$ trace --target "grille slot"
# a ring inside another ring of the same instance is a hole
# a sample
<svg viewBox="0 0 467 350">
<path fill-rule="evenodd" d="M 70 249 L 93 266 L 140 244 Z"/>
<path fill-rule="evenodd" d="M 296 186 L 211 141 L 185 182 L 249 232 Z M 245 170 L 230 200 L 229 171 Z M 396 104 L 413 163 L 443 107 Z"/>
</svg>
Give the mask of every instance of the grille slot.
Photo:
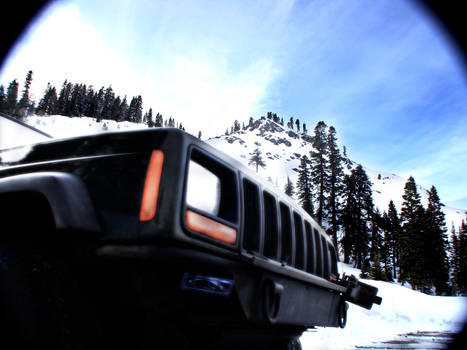
<svg viewBox="0 0 467 350">
<path fill-rule="evenodd" d="M 259 191 L 258 186 L 254 184 L 246 179 L 243 180 L 244 204 L 244 229 L 243 246 L 246 250 L 260 253 L 261 216 L 260 207 Z"/>
<path fill-rule="evenodd" d="M 275 198 L 267 192 L 263 192 L 264 208 L 264 236 L 263 255 L 269 258 L 277 259 L 279 255 L 278 250 L 279 245 L 278 242 L 278 214 L 276 202 Z"/>
<path fill-rule="evenodd" d="M 280 203 L 281 227 L 281 238 L 282 245 L 281 243 L 282 248 L 281 261 L 289 265 L 292 265 L 293 259 L 293 243 L 291 221 L 291 215 L 289 207 L 283 203 Z"/>
<path fill-rule="evenodd" d="M 296 254 L 295 261 L 295 267 L 303 270 L 305 267 L 305 255 L 306 247 L 304 237 L 302 221 L 301 216 L 295 212 L 294 213 L 295 235 L 295 250 Z"/>
<path fill-rule="evenodd" d="M 307 252 L 308 250 L 307 258 L 306 271 L 315 274 L 316 272 L 316 251 L 315 244 L 313 236 L 313 231 L 311 225 L 308 221 L 305 221 L 305 227 L 307 246 Z"/>
</svg>

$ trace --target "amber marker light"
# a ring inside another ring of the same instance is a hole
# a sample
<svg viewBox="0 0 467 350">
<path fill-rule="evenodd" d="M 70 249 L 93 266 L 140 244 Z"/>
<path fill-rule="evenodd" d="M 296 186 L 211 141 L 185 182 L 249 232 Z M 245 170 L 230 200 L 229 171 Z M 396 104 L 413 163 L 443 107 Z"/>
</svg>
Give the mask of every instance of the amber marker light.
<svg viewBox="0 0 467 350">
<path fill-rule="evenodd" d="M 229 244 L 234 244 L 236 240 L 236 230 L 232 228 L 189 210 L 186 210 L 186 224 L 188 228 L 194 231 L 208 236 L 222 242 Z"/>
<path fill-rule="evenodd" d="M 164 156 L 162 151 L 156 150 L 152 152 L 150 161 L 146 176 L 143 195 L 141 208 L 140 215 L 140 221 L 148 221 L 154 218 L 156 213 L 159 190 L 161 176 Z"/>
</svg>

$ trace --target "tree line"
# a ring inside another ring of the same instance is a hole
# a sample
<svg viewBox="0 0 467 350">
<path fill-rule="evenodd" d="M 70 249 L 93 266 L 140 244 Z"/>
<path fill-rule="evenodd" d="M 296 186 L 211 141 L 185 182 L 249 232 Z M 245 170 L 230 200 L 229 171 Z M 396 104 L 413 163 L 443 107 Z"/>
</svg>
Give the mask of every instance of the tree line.
<svg viewBox="0 0 467 350">
<path fill-rule="evenodd" d="M 126 121 L 137 123 L 144 123 L 151 127 L 176 127 L 185 131 L 185 128 L 172 117 L 164 118 L 161 113 L 154 113 L 151 107 L 143 115 L 143 100 L 141 95 L 133 96 L 129 102 L 127 96 L 121 97 L 115 94 L 111 85 L 106 88 L 102 87 L 96 91 L 92 85 L 74 83 L 64 80 L 59 92 L 56 87 L 48 83 L 43 95 L 37 103 L 30 96 L 30 87 L 33 79 L 33 72 L 29 71 L 26 76 L 23 90 L 19 99 L 19 85 L 16 78 L 10 83 L 5 91 L 4 85 L 0 85 L 0 111 L 20 119 L 32 114 L 44 116 L 57 114 L 71 117 L 82 116 L 94 118 L 98 121 L 105 119 L 119 122 Z"/>
<path fill-rule="evenodd" d="M 251 116 L 247 125 L 244 123 L 240 124 L 239 120 L 235 120 L 233 124 L 230 128 L 231 129 L 227 128 L 224 134 L 226 136 L 230 135 L 241 130 L 245 130 L 250 127 L 254 126 L 254 120 Z M 292 131 L 296 130 L 299 134 L 301 132 L 307 135 L 308 131 L 307 128 L 306 123 L 301 124 L 300 120 L 290 117 L 288 122 L 286 123 L 286 127 Z M 276 113 L 271 112 L 267 112 L 266 116 L 261 116 L 261 119 L 269 119 L 283 126 L 284 126 L 284 121 L 283 117 L 279 117 Z"/>
<path fill-rule="evenodd" d="M 295 195 L 301 205 L 327 232 L 342 255 L 345 263 L 351 263 L 362 270 L 363 277 L 392 281 L 407 282 L 415 289 L 427 293 L 434 293 L 440 295 L 463 293 L 467 292 L 467 229 L 464 222 L 457 232 L 453 227 L 450 242 L 448 239 L 443 205 L 433 185 L 428 193 L 428 202 L 426 209 L 422 204 L 414 178 L 410 177 L 405 184 L 401 212 L 398 214 L 394 201 L 390 201 L 387 209 L 382 212 L 374 206 L 370 179 L 361 165 L 354 165 L 347 156 L 345 147 L 342 155 L 338 146 L 335 128 L 321 121 L 316 124 L 311 140 L 313 149 L 309 154 L 302 155 L 298 169 L 298 179 L 295 187 L 288 177 L 284 190 L 289 196 Z"/>
</svg>

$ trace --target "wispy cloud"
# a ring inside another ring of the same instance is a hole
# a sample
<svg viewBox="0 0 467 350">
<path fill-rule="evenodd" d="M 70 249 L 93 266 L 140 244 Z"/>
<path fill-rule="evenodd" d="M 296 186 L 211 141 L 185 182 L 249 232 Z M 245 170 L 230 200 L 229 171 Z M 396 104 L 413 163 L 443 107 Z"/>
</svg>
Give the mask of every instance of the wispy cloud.
<svg viewBox="0 0 467 350">
<path fill-rule="evenodd" d="M 49 81 L 59 87 L 65 78 L 75 82 L 91 83 L 96 87 L 112 85 L 118 95 L 143 95 L 144 107 L 174 117 L 193 133 L 202 130 L 206 137 L 222 133 L 236 119 L 243 121 L 271 110 L 285 117 L 294 116 L 307 123 L 310 131 L 319 119 L 337 127 L 339 137 L 353 159 L 372 168 L 416 177 L 417 182 L 426 186 L 435 184 L 444 201 L 467 197 L 466 188 L 465 135 L 467 127 L 467 90 L 465 76 L 449 41 L 419 9 L 414 1 L 268 1 L 122 1 L 102 2 L 83 0 L 56 3 L 12 54 L 0 78 L 4 84 L 15 78 L 22 79 L 29 68 L 35 72 L 33 90 L 38 98 Z"/>
<path fill-rule="evenodd" d="M 262 3 L 210 2 L 203 4 L 184 2 L 131 3 L 123 1 L 103 6 L 92 2 L 72 3 L 58 3 L 45 13 L 38 25 L 32 29 L 26 41 L 16 48 L 7 63 L 1 77 L 2 82 L 23 77 L 29 68 L 35 71 L 33 93 L 39 98 L 48 82 L 60 86 L 64 79 L 92 84 L 96 87 L 112 85 L 117 94 L 142 95 L 145 109 L 151 108 L 167 117 L 171 116 L 182 122 L 187 129 L 193 132 L 202 129 L 208 137 L 221 133 L 236 119 L 245 120 L 249 117 L 264 112 L 261 102 L 265 97 L 269 86 L 281 72 L 277 60 L 281 31 L 286 21 L 293 2 Z"/>
<path fill-rule="evenodd" d="M 6 63 L 1 77 L 2 83 L 15 78 L 22 79 L 30 68 L 34 73 L 32 90 L 36 98 L 40 98 L 48 82 L 60 86 L 65 79 L 71 81 L 92 84 L 96 87 L 112 85 L 123 90 L 136 93 L 137 89 L 132 88 L 137 81 L 133 67 L 120 58 L 119 54 L 111 49 L 106 40 L 95 29 L 92 24 L 86 22 L 77 6 L 73 4 L 61 4 L 56 7 L 52 6 L 48 12 L 44 13 L 43 20 L 38 27 L 33 27 L 25 42 L 15 48 Z"/>
</svg>

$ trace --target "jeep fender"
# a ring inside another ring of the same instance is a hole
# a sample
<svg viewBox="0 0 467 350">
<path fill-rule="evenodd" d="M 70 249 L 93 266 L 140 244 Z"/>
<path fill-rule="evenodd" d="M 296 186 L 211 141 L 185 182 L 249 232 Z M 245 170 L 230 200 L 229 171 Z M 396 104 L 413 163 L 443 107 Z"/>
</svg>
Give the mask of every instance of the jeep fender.
<svg viewBox="0 0 467 350">
<path fill-rule="evenodd" d="M 57 172 L 36 172 L 34 173 L 15 175 L 0 179 L 0 195 L 5 194 L 12 194 L 22 192 L 36 192 L 42 194 L 48 201 L 51 208 L 57 230 L 83 230 L 97 232 L 101 232 L 101 226 L 97 218 L 93 205 L 86 187 L 82 180 L 72 174 Z"/>
</svg>

